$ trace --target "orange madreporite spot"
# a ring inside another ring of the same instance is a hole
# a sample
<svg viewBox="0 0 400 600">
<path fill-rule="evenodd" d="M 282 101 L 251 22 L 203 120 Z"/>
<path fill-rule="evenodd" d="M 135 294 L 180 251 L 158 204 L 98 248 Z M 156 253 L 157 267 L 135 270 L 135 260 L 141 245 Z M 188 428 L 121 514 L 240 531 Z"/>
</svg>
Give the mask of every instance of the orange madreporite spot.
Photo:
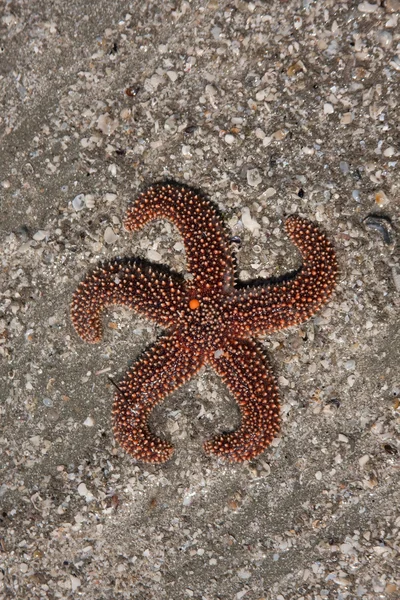
<svg viewBox="0 0 400 600">
<path fill-rule="evenodd" d="M 200 304 L 199 300 L 195 299 L 191 299 L 189 303 L 189 306 L 191 310 L 195 310 L 195 309 L 199 308 Z"/>
</svg>

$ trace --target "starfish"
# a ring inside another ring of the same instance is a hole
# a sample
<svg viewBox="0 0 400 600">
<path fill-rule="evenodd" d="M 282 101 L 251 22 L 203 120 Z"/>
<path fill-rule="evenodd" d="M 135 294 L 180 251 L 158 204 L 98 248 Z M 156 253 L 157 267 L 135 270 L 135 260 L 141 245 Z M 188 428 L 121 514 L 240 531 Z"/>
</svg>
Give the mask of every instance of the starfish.
<svg viewBox="0 0 400 600">
<path fill-rule="evenodd" d="M 169 271 L 160 265 L 151 264 L 137 258 L 119 258 L 103 263 L 85 278 L 74 293 L 71 308 L 71 318 L 76 331 L 85 342 L 98 343 L 102 336 L 101 313 L 108 305 L 122 305 L 136 311 L 165 328 L 165 333 L 137 359 L 118 386 L 113 405 L 113 428 L 116 439 L 126 451 L 138 460 L 160 464 L 171 457 L 174 449 L 169 442 L 154 436 L 148 425 L 148 418 L 154 406 L 195 375 L 206 363 L 215 370 L 237 401 L 241 414 L 241 425 L 234 431 L 220 434 L 204 443 L 205 453 L 237 462 L 253 459 L 267 448 L 280 429 L 278 388 L 270 364 L 255 337 L 299 324 L 310 318 L 330 297 L 335 287 L 338 269 L 333 245 L 315 224 L 296 215 L 285 220 L 287 233 L 302 255 L 302 266 L 283 281 L 254 281 L 250 285 L 238 284 L 235 275 L 235 260 L 231 250 L 230 234 L 216 208 L 206 197 L 182 185 L 171 183 L 160 183 L 152 186 L 138 196 L 128 209 L 124 224 L 127 231 L 136 231 L 154 219 L 167 219 L 175 225 L 183 239 L 186 253 L 189 275 L 185 277 Z"/>
</svg>

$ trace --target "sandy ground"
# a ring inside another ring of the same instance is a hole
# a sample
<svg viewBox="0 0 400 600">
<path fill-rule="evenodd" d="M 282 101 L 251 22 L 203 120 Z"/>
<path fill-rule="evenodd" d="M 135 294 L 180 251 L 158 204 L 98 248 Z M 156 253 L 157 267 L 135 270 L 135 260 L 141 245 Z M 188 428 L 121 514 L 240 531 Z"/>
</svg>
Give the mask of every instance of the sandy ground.
<svg viewBox="0 0 400 600">
<path fill-rule="evenodd" d="M 1 356 L 0 597 L 24 599 L 94 599 L 299 600 L 400 598 L 399 539 L 399 424 L 399 197 L 400 2 L 300 1 L 170 1 L 162 2 L 5 0 L 1 1 L 0 112 L 1 260 L 0 348 Z M 281 388 L 283 426 L 280 436 L 264 454 L 247 464 L 231 465 L 204 456 L 202 441 L 238 424 L 237 406 L 215 373 L 207 368 L 154 410 L 152 428 L 175 443 L 175 455 L 165 466 L 137 464 L 114 442 L 111 427 L 112 384 L 161 331 L 145 320 L 120 308 L 106 312 L 104 341 L 94 347 L 81 342 L 71 326 L 68 303 L 77 284 L 98 261 L 119 255 L 140 255 L 185 273 L 185 254 L 177 231 L 166 222 L 157 222 L 130 236 L 121 225 L 127 204 L 143 187 L 166 177 L 201 188 L 218 205 L 233 235 L 241 239 L 238 261 L 241 280 L 280 275 L 299 265 L 299 255 L 284 233 L 284 217 L 295 212 L 320 223 L 336 246 L 341 272 L 334 298 L 310 322 L 264 339 Z"/>
</svg>

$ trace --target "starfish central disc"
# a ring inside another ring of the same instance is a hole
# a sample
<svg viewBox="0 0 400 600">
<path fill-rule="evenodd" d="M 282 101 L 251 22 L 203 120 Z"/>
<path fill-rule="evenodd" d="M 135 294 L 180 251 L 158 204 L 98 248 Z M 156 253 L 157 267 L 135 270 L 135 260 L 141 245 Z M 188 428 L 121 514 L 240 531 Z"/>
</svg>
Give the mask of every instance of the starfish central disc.
<svg viewBox="0 0 400 600">
<path fill-rule="evenodd" d="M 102 264 L 85 278 L 74 293 L 71 308 L 71 318 L 76 331 L 83 340 L 92 343 L 100 341 L 102 334 L 101 314 L 108 305 L 121 305 L 137 311 L 166 329 L 165 334 L 136 361 L 120 383 L 114 399 L 113 418 L 115 437 L 125 450 L 138 460 L 160 464 L 170 458 L 173 452 L 172 446 L 152 433 L 148 425 L 148 418 L 154 406 L 198 373 L 203 365 L 208 364 L 215 370 L 235 398 L 240 408 L 242 421 L 238 430 L 216 436 L 204 444 L 206 453 L 238 462 L 252 459 L 267 448 L 280 429 L 278 387 L 263 349 L 253 337 L 303 323 L 327 302 L 335 287 L 338 269 L 333 246 L 321 230 L 311 222 L 294 215 L 286 221 L 287 233 L 302 255 L 302 266 L 281 283 L 257 280 L 245 286 L 236 284 L 234 259 L 231 253 L 230 234 L 216 208 L 208 199 L 184 186 L 176 184 L 155 184 L 140 195 L 127 210 L 125 228 L 134 232 L 155 219 L 167 219 L 176 226 L 184 241 L 190 280 L 159 266 L 136 258 L 116 259 Z"/>
</svg>

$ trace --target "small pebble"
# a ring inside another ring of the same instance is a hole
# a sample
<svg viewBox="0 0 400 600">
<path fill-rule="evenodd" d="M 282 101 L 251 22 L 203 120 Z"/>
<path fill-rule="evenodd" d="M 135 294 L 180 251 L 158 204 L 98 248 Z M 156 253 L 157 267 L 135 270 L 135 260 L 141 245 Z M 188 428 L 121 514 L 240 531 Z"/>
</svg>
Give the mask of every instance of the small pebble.
<svg viewBox="0 0 400 600">
<path fill-rule="evenodd" d="M 83 423 L 84 426 L 88 427 L 92 427 L 94 424 L 94 419 L 91 417 L 87 417 L 85 421 Z"/>
<path fill-rule="evenodd" d="M 77 490 L 79 495 L 84 496 L 86 496 L 88 492 L 87 487 L 85 483 L 80 483 Z"/>
<path fill-rule="evenodd" d="M 347 370 L 354 370 L 355 368 L 355 361 L 353 360 L 349 360 L 344 363 L 344 368 Z"/>
<path fill-rule="evenodd" d="M 33 235 L 33 239 L 36 241 L 42 241 L 49 237 L 49 232 L 45 230 L 39 230 Z"/>
<path fill-rule="evenodd" d="M 175 71 L 167 71 L 167 75 L 171 81 L 171 82 L 175 82 L 176 81 L 178 77 L 178 73 Z"/>
<path fill-rule="evenodd" d="M 349 124 L 353 122 L 354 116 L 352 112 L 346 112 L 348 113 L 344 113 L 341 118 L 341 124 L 345 125 Z"/>
<path fill-rule="evenodd" d="M 326 114 L 330 114 L 334 113 L 334 108 L 332 104 L 330 103 L 325 103 L 324 106 L 324 113 Z"/>
<path fill-rule="evenodd" d="M 256 100 L 259 102 L 263 101 L 265 97 L 265 92 L 266 91 L 262 90 L 256 93 Z"/>
<path fill-rule="evenodd" d="M 230 134 L 226 134 L 224 140 L 225 138 L 225 142 L 230 145 L 234 143 L 235 139 L 236 138 L 232 135 Z"/>
</svg>

